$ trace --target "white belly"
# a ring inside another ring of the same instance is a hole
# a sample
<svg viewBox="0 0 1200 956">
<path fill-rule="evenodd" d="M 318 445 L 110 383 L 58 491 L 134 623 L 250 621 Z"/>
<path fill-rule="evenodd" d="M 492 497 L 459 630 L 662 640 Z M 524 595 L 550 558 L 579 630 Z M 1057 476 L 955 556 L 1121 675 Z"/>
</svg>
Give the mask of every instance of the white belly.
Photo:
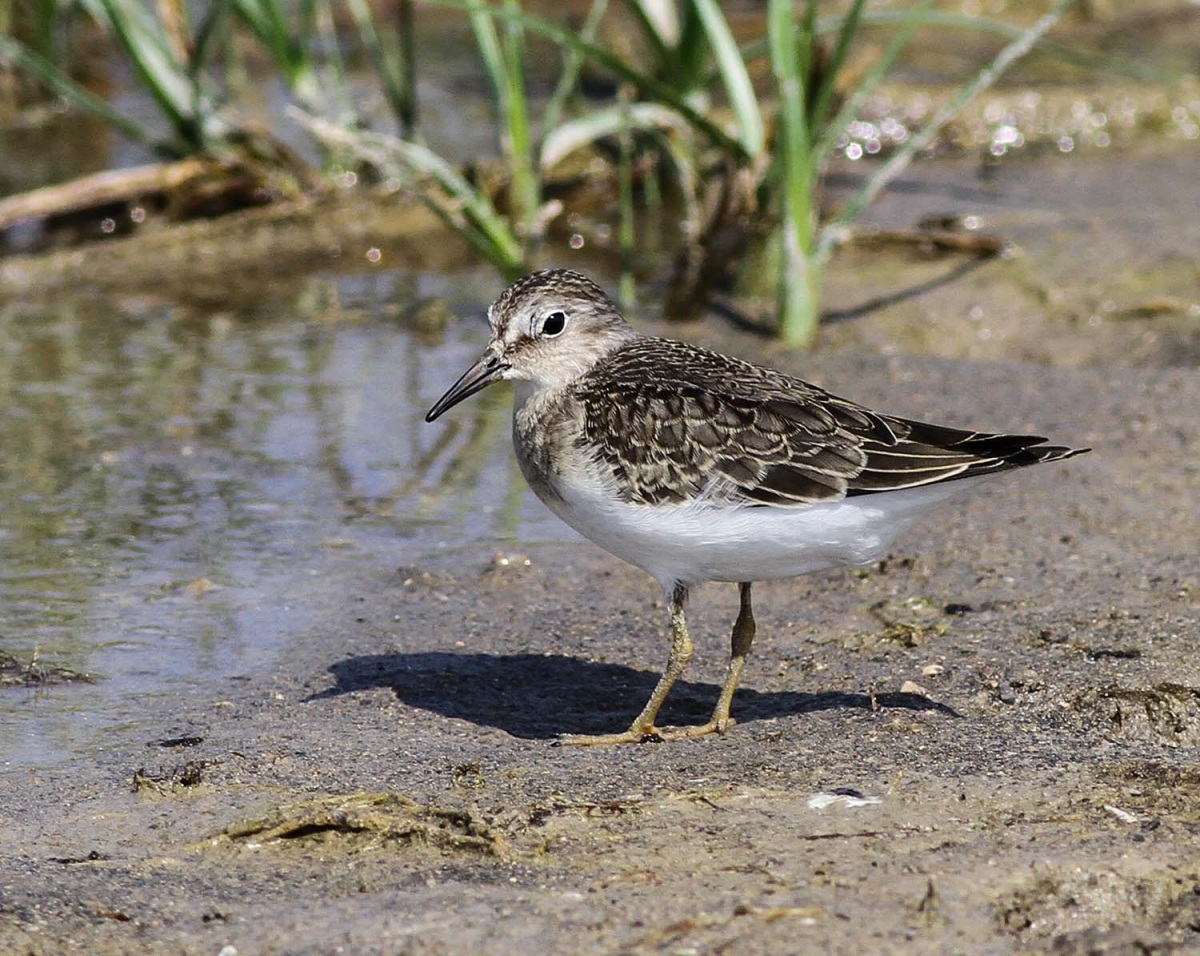
<svg viewBox="0 0 1200 956">
<path fill-rule="evenodd" d="M 787 578 L 827 568 L 868 563 L 884 556 L 896 536 L 946 499 L 976 484 L 977 478 L 900 491 L 858 496 L 805 508 L 731 507 L 702 501 L 675 505 L 637 505 L 615 500 L 592 481 L 556 487 L 561 499 L 545 498 L 545 503 L 572 528 L 618 557 L 649 572 L 668 588 L 674 581 L 692 585 L 705 581 L 743 582 Z"/>
</svg>

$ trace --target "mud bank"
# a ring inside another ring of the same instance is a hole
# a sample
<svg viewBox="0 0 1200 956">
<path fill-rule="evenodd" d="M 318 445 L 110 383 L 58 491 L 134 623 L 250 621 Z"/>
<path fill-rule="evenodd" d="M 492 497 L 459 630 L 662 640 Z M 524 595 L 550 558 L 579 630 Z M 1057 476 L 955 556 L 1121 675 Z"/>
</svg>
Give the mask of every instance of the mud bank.
<svg viewBox="0 0 1200 956">
<path fill-rule="evenodd" d="M 652 686 L 666 653 L 662 602 L 647 577 L 566 536 L 498 561 L 487 543 L 415 566 L 384 560 L 331 566 L 311 587 L 317 608 L 280 661 L 179 702 L 148 704 L 141 738 L 49 770 L 7 772 L 0 818 L 0 951 L 18 953 L 484 953 L 947 952 L 1159 953 L 1200 951 L 1200 778 L 1193 749 L 1200 738 L 1200 558 L 1196 544 L 1200 383 L 1192 369 L 1064 369 L 846 353 L 775 359 L 847 395 L 943 421 L 1042 432 L 1096 449 L 1091 456 L 996 482 L 906 538 L 884 565 L 759 587 L 759 640 L 733 710 L 741 722 L 727 736 L 611 749 L 558 748 L 555 735 L 624 727 Z M 697 593 L 691 617 L 699 653 L 665 713 L 670 722 L 703 720 L 717 691 L 737 591 L 713 585 Z M 821 809 L 818 794 L 842 795 Z"/>
</svg>

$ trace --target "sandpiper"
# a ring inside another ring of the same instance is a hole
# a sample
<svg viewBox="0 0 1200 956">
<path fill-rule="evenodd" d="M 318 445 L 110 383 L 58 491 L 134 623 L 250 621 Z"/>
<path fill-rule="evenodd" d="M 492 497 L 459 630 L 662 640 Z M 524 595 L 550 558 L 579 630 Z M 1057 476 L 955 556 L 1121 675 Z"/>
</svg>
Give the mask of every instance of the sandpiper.
<svg viewBox="0 0 1200 956">
<path fill-rule="evenodd" d="M 731 703 L 755 634 L 751 583 L 877 560 L 910 523 L 984 478 L 1028 465 L 1068 458 L 1088 450 L 1046 445 L 1043 437 L 962 431 L 879 413 L 778 371 L 676 341 L 642 335 L 629 325 L 606 294 L 587 277 L 569 270 L 547 270 L 521 278 L 502 293 L 488 311 L 491 339 L 481 358 L 429 409 L 428 422 L 495 381 L 514 381 L 513 442 L 521 470 L 538 497 L 566 523 L 608 551 L 656 577 L 670 605 L 671 643 L 667 665 L 648 701 L 627 730 L 612 734 L 562 737 L 564 744 L 608 744 L 694 737 L 729 729 Z M 726 677 L 710 721 L 700 726 L 659 727 L 655 723 L 660 708 L 694 652 L 684 613 L 690 587 L 709 581 L 739 583 L 741 600 Z"/>
</svg>

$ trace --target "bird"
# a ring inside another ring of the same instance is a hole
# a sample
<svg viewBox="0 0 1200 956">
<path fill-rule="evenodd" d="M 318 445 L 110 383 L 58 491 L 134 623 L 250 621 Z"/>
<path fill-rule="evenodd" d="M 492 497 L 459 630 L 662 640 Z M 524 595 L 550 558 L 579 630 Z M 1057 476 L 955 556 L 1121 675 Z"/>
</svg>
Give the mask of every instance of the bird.
<svg viewBox="0 0 1200 956">
<path fill-rule="evenodd" d="M 630 325 L 603 289 L 584 274 L 562 268 L 529 273 L 506 288 L 487 310 L 491 338 L 479 359 L 436 401 L 425 416 L 428 423 L 494 382 L 514 383 L 512 441 L 521 472 L 538 498 L 568 525 L 617 557 L 651 574 L 662 587 L 670 612 L 670 649 L 666 666 L 644 707 L 624 732 L 561 735 L 562 744 L 595 745 L 674 740 L 726 733 L 733 725 L 731 705 L 756 633 L 751 594 L 753 583 L 876 561 L 885 555 L 894 538 L 918 519 L 982 480 L 1025 466 L 1067 459 L 1091 449 L 1046 444 L 1045 437 L 962 430 L 877 412 L 780 371 L 676 340 L 643 334 Z M 710 719 L 703 724 L 660 728 L 658 712 L 694 653 L 685 615 L 689 592 L 704 582 L 738 583 L 740 599 L 724 681 Z"/>
</svg>

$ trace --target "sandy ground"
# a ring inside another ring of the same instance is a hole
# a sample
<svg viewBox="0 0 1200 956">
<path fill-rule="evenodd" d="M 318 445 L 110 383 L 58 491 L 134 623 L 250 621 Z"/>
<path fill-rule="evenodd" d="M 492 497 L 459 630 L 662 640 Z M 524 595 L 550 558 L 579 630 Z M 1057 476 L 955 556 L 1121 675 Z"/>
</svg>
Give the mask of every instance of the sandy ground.
<svg viewBox="0 0 1200 956">
<path fill-rule="evenodd" d="M 487 542 L 452 566 L 376 567 L 350 581 L 334 574 L 316 584 L 323 609 L 275 669 L 230 682 L 208 701 L 165 709 L 142 742 L 58 769 L 9 776 L 0 803 L 0 953 L 330 953 L 1007 953 L 1103 954 L 1200 952 L 1200 666 L 1198 662 L 1200 378 L 1193 369 L 1066 369 L 843 353 L 819 355 L 820 380 L 867 403 L 905 394 L 905 412 L 949 422 L 1041 431 L 1095 453 L 995 482 L 904 539 L 884 565 L 756 587 L 759 640 L 733 709 L 740 722 L 727 736 L 616 748 L 560 748 L 556 734 L 621 729 L 640 707 L 666 657 L 664 606 L 651 580 L 584 543 L 535 548 L 525 561 L 495 562 Z M 712 585 L 695 595 L 690 618 L 699 653 L 665 713 L 669 722 L 701 721 L 717 693 L 737 589 Z M 813 797 L 841 791 L 871 802 L 817 807 Z M 778 358 L 780 365 L 815 373 L 803 358 Z"/>
</svg>

